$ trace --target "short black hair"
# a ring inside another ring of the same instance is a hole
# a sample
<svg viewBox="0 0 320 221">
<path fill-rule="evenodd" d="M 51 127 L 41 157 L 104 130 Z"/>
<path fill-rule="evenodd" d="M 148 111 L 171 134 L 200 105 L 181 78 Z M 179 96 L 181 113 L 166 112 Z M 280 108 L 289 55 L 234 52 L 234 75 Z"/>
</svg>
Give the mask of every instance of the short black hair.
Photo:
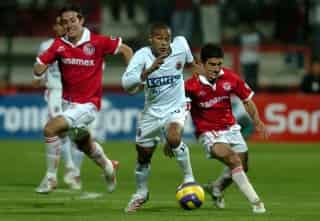
<svg viewBox="0 0 320 221">
<path fill-rule="evenodd" d="M 73 4 L 69 4 L 67 5 L 66 5 L 62 8 L 61 8 L 59 12 L 59 16 L 62 16 L 62 14 L 68 11 L 72 11 L 77 12 L 79 18 L 83 18 L 84 16 L 82 10 L 78 5 Z"/>
<path fill-rule="evenodd" d="M 222 47 L 219 46 L 219 45 L 211 43 L 209 43 L 205 45 L 201 48 L 200 58 L 202 62 L 203 63 L 204 63 L 210 58 L 222 58 L 224 57 L 224 53 Z"/>
<path fill-rule="evenodd" d="M 169 29 L 167 30 L 171 31 L 170 27 L 166 24 L 164 23 L 155 23 L 151 25 L 150 28 L 150 35 L 152 35 L 156 32 L 155 31 L 163 29 Z"/>
</svg>

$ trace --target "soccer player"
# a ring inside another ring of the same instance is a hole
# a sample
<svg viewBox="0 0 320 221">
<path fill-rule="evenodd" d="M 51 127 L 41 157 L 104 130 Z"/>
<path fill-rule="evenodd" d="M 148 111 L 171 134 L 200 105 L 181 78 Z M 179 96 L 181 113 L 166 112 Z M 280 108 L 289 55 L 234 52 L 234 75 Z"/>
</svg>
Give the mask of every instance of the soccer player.
<svg viewBox="0 0 320 221">
<path fill-rule="evenodd" d="M 102 91 L 102 78 L 104 59 L 105 54 L 122 54 L 127 64 L 132 56 L 132 49 L 122 42 L 120 37 L 114 38 L 93 33 L 84 27 L 84 18 L 80 9 L 72 5 L 63 8 L 59 14 L 63 27 L 66 32 L 63 37 L 55 39 L 51 46 L 37 57 L 37 61 L 34 67 L 34 74 L 37 78 L 44 74 L 49 65 L 57 61 L 61 71 L 63 94 L 63 104 L 64 108 L 61 114 L 49 120 L 46 124 L 44 130 L 45 144 L 48 150 L 52 153 L 60 152 L 60 137 L 69 132 L 70 136 L 80 149 L 104 171 L 108 191 L 113 192 L 116 186 L 116 170 L 118 166 L 118 162 L 109 160 L 105 154 L 102 147 L 92 139 L 88 130 L 88 126 L 94 119 L 101 105 Z M 51 191 L 56 187 L 56 181 L 55 177 L 49 177 L 48 182 L 48 186 Z"/>
<path fill-rule="evenodd" d="M 144 203 L 148 200 L 149 192 L 147 182 L 150 171 L 151 158 L 157 145 L 161 138 L 165 138 L 183 172 L 184 177 L 183 182 L 193 182 L 194 178 L 190 161 L 188 146 L 181 140 L 186 114 L 186 101 L 183 77 L 183 70 L 185 65 L 192 67 L 197 68 L 188 44 L 185 38 L 181 36 L 175 37 L 171 43 L 171 30 L 167 25 L 159 23 L 151 26 L 150 31 L 149 40 L 150 46 L 143 47 L 135 53 L 122 77 L 122 84 L 125 90 L 132 94 L 144 88 L 145 98 L 145 107 L 138 122 L 136 134 L 136 141 L 137 161 L 135 171 L 137 190 L 132 196 L 125 210 L 127 212 L 135 212 Z"/>
<path fill-rule="evenodd" d="M 203 75 L 195 75 L 186 81 L 185 85 L 187 97 L 191 99 L 191 114 L 193 122 L 195 126 L 195 134 L 199 141 L 203 146 L 208 158 L 215 158 L 225 164 L 226 166 L 221 175 L 212 183 L 205 185 L 205 189 L 209 192 L 218 208 L 224 208 L 223 191 L 233 181 L 250 202 L 254 213 L 263 213 L 266 211 L 264 205 L 251 184 L 245 172 L 248 170 L 248 148 L 240 132 L 240 127 L 237 123 L 232 113 L 231 101 L 230 96 L 234 94 L 239 97 L 242 101 L 246 110 L 252 119 L 256 130 L 260 132 L 262 136 L 267 137 L 268 133 L 263 123 L 260 119 L 255 104 L 252 100 L 254 93 L 246 83 L 234 72 L 228 68 L 222 67 L 223 63 L 224 53 L 221 47 L 213 44 L 207 44 L 201 50 L 200 57 L 204 70 Z"/>
<path fill-rule="evenodd" d="M 46 89 L 45 94 L 45 98 L 48 104 L 48 118 L 50 119 L 59 115 L 62 111 L 62 88 L 61 75 L 57 61 L 49 66 L 45 73 L 39 78 L 33 79 L 32 84 L 36 87 L 38 87 L 45 83 Z M 65 172 L 64 181 L 71 187 L 69 188 L 77 190 L 81 189 L 80 174 L 80 166 L 82 159 L 83 154 L 78 150 L 74 147 L 72 147 L 72 143 L 68 136 L 60 137 L 61 141 L 61 155 L 65 163 Z M 47 169 L 45 177 L 42 180 L 39 186 L 36 188 L 36 192 L 41 193 L 47 193 L 51 191 L 49 184 L 48 179 L 52 178 L 57 180 L 57 174 L 58 164 L 60 157 L 60 152 L 52 152 L 51 149 L 47 149 L 46 155 Z M 65 34 L 65 30 L 61 24 L 61 17 L 58 16 L 53 26 L 53 30 L 56 37 L 61 37 Z M 54 40 L 53 38 L 41 43 L 38 55 L 46 50 L 50 47 Z M 76 159 L 77 164 L 75 165 L 72 158 Z"/>
</svg>

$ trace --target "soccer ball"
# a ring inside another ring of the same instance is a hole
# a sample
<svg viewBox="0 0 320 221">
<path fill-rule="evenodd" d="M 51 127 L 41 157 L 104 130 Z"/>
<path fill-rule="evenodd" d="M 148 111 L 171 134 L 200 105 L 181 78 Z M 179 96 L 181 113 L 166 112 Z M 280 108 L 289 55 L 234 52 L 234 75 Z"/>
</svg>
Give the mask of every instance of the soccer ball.
<svg viewBox="0 0 320 221">
<path fill-rule="evenodd" d="M 189 210 L 195 209 L 201 207 L 205 199 L 205 194 L 203 188 L 198 184 L 194 182 L 189 182 L 181 185 L 177 188 L 176 195 L 176 199 L 181 207 L 184 209 Z"/>
</svg>

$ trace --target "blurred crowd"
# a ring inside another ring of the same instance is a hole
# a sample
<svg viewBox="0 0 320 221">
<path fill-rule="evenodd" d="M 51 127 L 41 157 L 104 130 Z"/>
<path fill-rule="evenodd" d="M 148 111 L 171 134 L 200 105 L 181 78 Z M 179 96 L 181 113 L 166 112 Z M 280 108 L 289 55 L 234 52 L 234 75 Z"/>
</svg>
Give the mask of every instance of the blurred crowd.
<svg viewBox="0 0 320 221">
<path fill-rule="evenodd" d="M 320 60 L 320 0 L 314 0 L 187 0 L 107 0 L 103 1 L 95 0 L 73 0 L 81 5 L 88 16 L 88 22 L 91 29 L 99 31 L 103 17 L 101 8 L 109 8 L 103 12 L 108 12 L 114 23 L 119 24 L 124 23 L 122 14 L 125 10 L 126 19 L 131 25 L 140 29 L 138 33 L 143 33 L 145 25 L 155 22 L 163 22 L 169 24 L 173 31 L 173 35 L 184 35 L 192 45 L 198 47 L 208 42 L 237 45 L 242 49 L 240 58 L 242 74 L 255 90 L 256 89 L 259 69 L 259 46 L 269 44 L 280 44 L 286 46 L 301 46 L 311 48 L 311 61 Z M 4 63 L 10 63 L 10 40 L 12 36 L 21 35 L 48 34 L 43 29 L 48 31 L 47 19 L 54 16 L 55 9 L 61 7 L 68 0 L 12 0 L 0 2 L 0 36 L 5 37 L 8 54 L 2 58 Z M 285 63 L 300 68 L 305 68 L 303 53 L 292 52 L 285 55 Z M 146 24 L 139 24 L 137 13 L 138 7 L 144 14 Z M 47 22 L 42 25 L 37 23 L 36 27 L 31 27 L 35 20 Z M 24 11 L 32 11 L 32 16 L 28 17 Z M 29 25 L 22 25 L 19 23 L 29 21 Z M 140 36 L 134 41 L 139 43 Z M 310 73 L 308 68 L 305 73 Z"/>
</svg>

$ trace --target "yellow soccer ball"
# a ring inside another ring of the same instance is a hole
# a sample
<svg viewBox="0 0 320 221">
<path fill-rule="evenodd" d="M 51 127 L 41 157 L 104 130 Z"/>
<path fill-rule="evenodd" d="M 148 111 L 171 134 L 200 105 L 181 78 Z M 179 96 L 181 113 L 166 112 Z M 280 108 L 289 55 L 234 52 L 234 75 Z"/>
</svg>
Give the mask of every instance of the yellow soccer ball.
<svg viewBox="0 0 320 221">
<path fill-rule="evenodd" d="M 200 185 L 195 182 L 189 182 L 181 185 L 177 188 L 176 195 L 176 199 L 181 207 L 184 209 L 189 210 L 195 209 L 201 207 L 205 199 L 205 194 L 203 189 Z"/>
</svg>

